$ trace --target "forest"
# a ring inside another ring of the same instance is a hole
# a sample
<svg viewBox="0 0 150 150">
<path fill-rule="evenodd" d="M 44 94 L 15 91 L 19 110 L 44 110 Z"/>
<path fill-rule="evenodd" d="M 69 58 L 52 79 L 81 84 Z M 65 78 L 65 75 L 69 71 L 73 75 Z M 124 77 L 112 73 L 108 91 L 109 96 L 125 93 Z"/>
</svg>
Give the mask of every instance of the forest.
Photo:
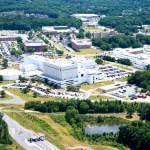
<svg viewBox="0 0 150 150">
<path fill-rule="evenodd" d="M 118 136 L 118 141 L 126 145 L 127 145 L 131 148 L 137 150 L 149 150 L 150 146 L 150 127 L 149 129 L 150 123 L 148 122 L 144 123 L 140 121 L 136 121 L 129 124 L 130 125 L 120 127 L 119 135 Z"/>
<path fill-rule="evenodd" d="M 134 72 L 136 73 L 132 73 L 132 74 L 128 79 L 128 83 L 130 84 L 134 84 L 142 88 L 143 88 L 144 91 L 150 91 L 150 70 L 148 69 L 149 70 L 139 71 Z"/>
<path fill-rule="evenodd" d="M 149 104 L 139 103 L 130 103 L 118 101 L 98 101 L 93 102 L 90 100 L 82 100 L 84 101 L 77 100 L 71 99 L 73 100 L 69 100 L 57 102 L 51 101 L 42 103 L 40 102 L 33 102 L 35 101 L 27 102 L 26 101 L 24 109 L 29 109 L 46 113 L 61 112 L 66 112 L 67 108 L 70 106 L 72 106 L 78 110 L 80 114 L 84 114 L 89 113 L 91 114 L 96 113 L 119 113 L 127 111 L 129 107 L 133 108 L 135 112 L 136 110 L 138 113 L 141 109 L 141 108 L 145 106 L 145 107 L 150 106 Z"/>
<path fill-rule="evenodd" d="M 99 23 L 102 24 L 106 24 L 106 27 L 107 26 L 114 26 L 120 32 L 127 32 L 123 30 L 127 30 L 134 32 L 138 31 L 137 30 L 134 25 L 140 25 L 145 23 L 149 24 L 149 13 L 150 5 L 149 0 L 112 0 L 98 0 L 62 0 L 55 0 L 57 1 L 49 0 L 29 0 L 31 1 L 24 0 L 18 1 L 20 0 L 1 0 L 1 7 L 0 12 L 22 11 L 26 14 L 33 14 L 31 13 L 47 15 L 50 18 L 43 18 L 27 17 L 13 14 L 9 13 L 4 15 L 0 13 L 0 29 L 9 29 L 30 30 L 31 28 L 35 28 L 35 29 L 39 28 L 43 25 L 62 25 L 73 26 L 78 28 L 81 26 L 81 22 L 77 19 L 73 18 L 70 17 L 71 14 L 78 13 L 88 13 L 103 14 L 107 16 L 112 18 L 110 23 L 107 24 L 106 23 L 107 21 L 107 17 Z M 126 21 L 122 21 L 125 19 L 118 19 L 118 16 L 122 16 L 123 11 L 131 12 L 131 16 L 127 17 Z M 120 24 L 128 23 L 122 27 L 120 27 L 121 29 L 120 30 L 117 26 L 119 21 Z M 139 13 L 139 8 L 141 8 L 141 9 Z M 123 28 L 127 26 L 127 29 Z M 6 22 L 4 21 L 7 20 Z"/>
<path fill-rule="evenodd" d="M 119 47 L 122 48 L 129 48 L 127 47 L 137 48 L 142 47 L 143 44 L 150 44 L 150 36 L 142 35 L 138 34 L 135 38 L 129 35 L 117 34 L 119 35 L 111 36 L 113 37 L 108 37 L 100 39 L 93 39 L 92 42 L 93 45 L 98 47 L 105 51 L 111 50 L 111 49 Z"/>
</svg>

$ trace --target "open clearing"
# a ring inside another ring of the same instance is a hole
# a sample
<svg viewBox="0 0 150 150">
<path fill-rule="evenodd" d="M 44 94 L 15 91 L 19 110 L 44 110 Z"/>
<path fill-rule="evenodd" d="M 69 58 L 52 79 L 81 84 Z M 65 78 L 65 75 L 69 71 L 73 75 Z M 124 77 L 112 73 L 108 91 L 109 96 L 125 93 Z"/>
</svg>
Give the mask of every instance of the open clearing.
<svg viewBox="0 0 150 150">
<path fill-rule="evenodd" d="M 129 71 L 133 71 L 133 69 L 129 66 L 124 65 L 120 64 L 113 63 L 113 66 L 115 66 L 122 69 Z"/>
<path fill-rule="evenodd" d="M 84 90 L 88 90 L 97 88 L 102 86 L 114 84 L 114 82 L 107 80 L 109 81 L 105 81 L 99 82 L 95 84 L 81 84 L 81 89 Z"/>
<path fill-rule="evenodd" d="M 22 90 L 12 89 L 5 89 L 8 91 L 18 96 L 22 99 L 26 101 L 56 101 L 65 100 L 61 98 L 49 97 L 39 96 L 36 98 L 33 97 L 33 92 L 28 92 L 30 93 L 24 94 L 20 91 Z"/>
<path fill-rule="evenodd" d="M 87 99 L 94 100 L 116 100 L 114 98 L 102 95 L 96 95 L 98 96 L 94 95 L 92 95 Z"/>
<path fill-rule="evenodd" d="M 0 98 L 0 101 L 10 100 L 14 98 L 9 95 L 7 94 L 6 93 L 5 98 Z"/>
<path fill-rule="evenodd" d="M 93 114 L 91 115 L 98 116 L 98 115 L 105 116 L 113 116 L 118 117 L 131 121 L 136 121 L 140 120 L 140 116 L 135 113 L 132 115 L 132 118 L 128 118 L 126 117 L 127 113 L 107 113 L 109 114 L 105 113 L 107 114 Z M 90 115 L 92 114 L 87 114 Z"/>
<path fill-rule="evenodd" d="M 83 55 L 94 54 L 101 53 L 101 50 L 100 49 L 96 49 L 89 48 L 85 49 L 80 49 L 80 52 L 74 52 L 71 54 L 79 55 Z"/>
</svg>

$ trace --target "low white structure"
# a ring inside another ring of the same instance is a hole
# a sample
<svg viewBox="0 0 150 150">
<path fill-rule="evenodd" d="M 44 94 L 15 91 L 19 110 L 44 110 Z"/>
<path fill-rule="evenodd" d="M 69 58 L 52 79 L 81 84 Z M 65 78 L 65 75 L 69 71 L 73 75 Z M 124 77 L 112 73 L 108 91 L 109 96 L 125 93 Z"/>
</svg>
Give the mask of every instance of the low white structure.
<svg viewBox="0 0 150 150">
<path fill-rule="evenodd" d="M 150 55 L 150 45 L 144 45 L 143 53 L 146 54 Z"/>
<path fill-rule="evenodd" d="M 79 68 L 78 77 L 78 84 L 80 84 L 86 82 L 90 84 L 92 84 L 96 83 L 100 80 L 104 78 L 104 74 L 103 74 L 99 71 L 98 70 L 90 69 L 81 68 L 80 70 Z"/>
<path fill-rule="evenodd" d="M 65 33 L 71 32 L 71 30 L 66 26 L 44 26 L 42 27 L 42 31 L 44 34 L 48 34 L 51 33 L 52 34 Z"/>
<path fill-rule="evenodd" d="M 77 63 L 79 69 L 80 68 L 85 68 L 90 69 L 95 68 L 97 64 L 96 63 L 94 60 L 83 57 L 75 57 L 71 58 L 72 61 L 76 63 Z"/>
<path fill-rule="evenodd" d="M 5 70 L 0 70 L 0 75 L 4 76 L 3 77 L 3 80 L 9 81 L 14 80 L 18 80 L 20 75 L 24 74 L 20 71 L 16 69 L 3 69 Z"/>
<path fill-rule="evenodd" d="M 70 16 L 80 19 L 84 22 L 87 22 L 91 20 L 92 19 L 100 19 L 100 16 L 96 14 L 74 14 Z"/>
<path fill-rule="evenodd" d="M 150 64 L 150 55 L 149 46 L 145 46 L 142 48 L 138 48 L 134 49 L 130 48 L 125 49 L 117 48 L 113 50 L 113 56 L 117 57 L 115 58 L 120 58 L 129 59 L 132 63 L 132 65 L 136 68 L 143 69 L 147 68 L 145 67 Z"/>
<path fill-rule="evenodd" d="M 30 74 L 30 72 L 39 71 L 39 73 L 37 73 L 37 77 L 38 76 L 40 81 L 42 81 L 47 84 L 56 86 L 61 87 L 65 87 L 69 85 L 76 85 L 80 84 L 84 82 L 91 84 L 98 82 L 99 80 L 103 78 L 103 74 L 96 68 L 96 64 L 94 60 L 92 60 L 82 57 L 75 57 L 71 59 L 49 59 L 41 56 L 31 55 L 24 58 L 24 64 L 20 67 L 24 73 L 25 74 Z"/>
</svg>

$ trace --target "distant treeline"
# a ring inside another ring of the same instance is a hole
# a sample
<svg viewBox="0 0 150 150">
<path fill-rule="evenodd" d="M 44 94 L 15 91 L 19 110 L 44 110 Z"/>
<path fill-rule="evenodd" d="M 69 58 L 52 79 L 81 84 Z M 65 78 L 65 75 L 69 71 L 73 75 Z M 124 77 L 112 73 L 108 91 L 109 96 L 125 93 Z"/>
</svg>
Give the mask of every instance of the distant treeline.
<svg viewBox="0 0 150 150">
<path fill-rule="evenodd" d="M 119 113 L 124 112 L 130 107 L 131 107 L 136 111 L 142 110 L 140 109 L 145 106 L 145 104 L 139 103 L 129 103 L 118 101 L 119 100 L 113 101 L 97 101 L 93 102 L 90 100 L 65 100 L 67 101 L 53 102 L 55 101 L 43 102 L 44 103 L 38 102 L 33 102 L 35 101 L 27 102 L 26 101 L 24 109 L 29 109 L 46 113 L 61 112 L 66 112 L 66 111 L 69 106 L 73 106 L 76 109 L 78 109 L 79 113 L 83 114 L 90 113 Z"/>
<path fill-rule="evenodd" d="M 43 25 L 65 25 L 77 27 L 79 28 L 81 26 L 81 22 L 78 22 L 74 17 L 73 20 L 69 17 L 72 14 L 79 13 L 83 13 L 87 14 L 91 13 L 98 14 L 104 14 L 107 16 L 121 16 L 123 11 L 125 10 L 125 12 L 130 12 L 130 16 L 124 19 L 120 19 L 112 17 L 104 19 L 99 23 L 109 26 L 115 27 L 118 31 L 123 32 L 130 32 L 127 34 L 131 34 L 129 33 L 138 31 L 135 25 L 141 25 L 141 23 L 149 23 L 149 12 L 150 4 L 148 0 L 112 0 L 104 0 L 79 0 L 56 0 L 58 1 L 50 0 L 43 0 L 45 1 L 39 0 L 12 0 L 1 0 L 1 7 L 0 12 L 23 11 L 26 15 L 27 13 L 32 14 L 32 13 L 36 14 L 39 14 L 48 15 L 49 18 L 42 18 L 44 19 L 36 18 L 32 19 L 32 18 L 21 17 L 20 20 L 16 18 L 16 19 L 12 16 L 3 16 L 6 20 L 7 24 L 6 25 L 3 21 L 3 17 L 0 17 L 0 29 L 19 29 L 28 30 L 31 28 L 39 28 Z M 138 9 L 141 7 L 141 10 Z M 22 27 L 25 26 L 24 28 Z"/>
<path fill-rule="evenodd" d="M 128 35 L 118 34 L 120 35 L 111 36 L 113 37 L 108 37 L 100 39 L 93 39 L 92 42 L 93 45 L 99 47 L 103 50 L 106 51 L 111 50 L 111 49 L 120 47 L 121 48 L 129 48 L 127 47 L 137 48 L 142 47 L 143 44 L 150 44 L 150 36 L 149 36 L 138 34 L 135 39 L 134 37 Z"/>
<path fill-rule="evenodd" d="M 115 28 L 118 32 L 127 34 L 128 35 L 133 34 L 131 33 L 136 33 L 138 32 L 138 28 L 139 30 L 143 24 L 150 24 L 150 14 L 147 14 L 143 13 L 143 14 L 131 16 L 121 16 L 123 17 L 117 16 L 113 16 L 115 17 L 110 16 L 102 19 L 99 21 L 99 24 L 105 26 L 113 28 Z"/>
<path fill-rule="evenodd" d="M 0 29 L 4 29 L 8 30 L 6 29 L 17 30 L 26 30 L 35 29 L 39 29 L 43 26 L 55 26 L 53 25 L 57 26 L 62 25 L 70 27 L 74 27 L 78 28 L 82 25 L 81 20 L 73 18 L 68 16 L 69 17 L 56 18 L 58 19 L 43 18 L 29 17 L 18 15 L 8 15 L 7 17 L 5 16 L 0 16 Z"/>
</svg>

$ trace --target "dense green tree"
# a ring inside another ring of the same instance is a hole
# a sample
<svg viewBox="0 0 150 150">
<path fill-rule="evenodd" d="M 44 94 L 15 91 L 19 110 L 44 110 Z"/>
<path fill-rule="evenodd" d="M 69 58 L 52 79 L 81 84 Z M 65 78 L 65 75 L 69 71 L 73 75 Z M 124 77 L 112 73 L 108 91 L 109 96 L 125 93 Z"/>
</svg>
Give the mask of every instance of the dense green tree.
<svg viewBox="0 0 150 150">
<path fill-rule="evenodd" d="M 3 119 L 3 115 L 4 114 L 0 113 L 0 144 L 4 144 L 5 146 L 3 147 L 6 147 L 7 144 L 12 144 L 12 140 L 11 142 L 10 137 L 8 131 L 8 127 L 6 123 Z"/>
<path fill-rule="evenodd" d="M 64 53 L 64 51 L 60 50 L 56 50 L 56 53 L 59 55 L 63 55 Z"/>
<path fill-rule="evenodd" d="M 35 51 L 35 49 L 33 48 L 29 48 L 28 51 L 30 53 L 34 53 Z"/>
<path fill-rule="evenodd" d="M 149 129 L 150 124 L 149 122 L 145 123 L 140 122 L 136 121 L 130 124 L 125 126 L 121 126 L 119 131 L 118 140 L 120 142 L 132 148 L 132 149 L 141 150 L 141 149 L 144 150 L 149 150 L 150 144 L 150 127 Z"/>
<path fill-rule="evenodd" d="M 0 76 L 0 82 L 4 81 L 3 80 L 3 76 L 1 74 Z"/>
<path fill-rule="evenodd" d="M 150 80 L 150 70 L 146 70 L 144 71 L 135 71 L 137 72 L 133 73 L 132 74 L 128 79 L 128 83 L 130 84 L 134 84 L 146 90 L 146 91 L 150 91 L 150 86 L 149 88 L 150 82 L 149 78 Z"/>
<path fill-rule="evenodd" d="M 7 59 L 3 59 L 2 64 L 2 65 L 5 70 L 8 66 L 8 60 Z"/>
<path fill-rule="evenodd" d="M 69 86 L 67 86 L 67 90 L 70 91 L 75 92 L 79 91 L 79 88 L 77 86 L 71 85 Z"/>
<path fill-rule="evenodd" d="M 22 90 L 23 94 L 25 94 L 29 93 L 30 89 L 29 91 L 29 88 L 23 88 Z"/>
<path fill-rule="evenodd" d="M 84 113 L 83 114 L 88 112 L 89 109 L 89 105 L 87 103 L 83 102 L 81 102 L 79 108 L 80 113 Z"/>
<path fill-rule="evenodd" d="M 121 59 L 117 59 L 117 62 L 121 64 L 128 65 L 126 66 L 131 66 L 132 64 L 130 60 L 129 59 L 125 59 L 119 58 Z"/>
<path fill-rule="evenodd" d="M 134 108 L 130 106 L 130 107 L 127 108 L 127 115 L 131 118 L 134 112 Z"/>
<path fill-rule="evenodd" d="M 1 93 L 1 97 L 4 98 L 6 97 L 6 94 L 4 90 L 2 90 Z"/>
<path fill-rule="evenodd" d="M 103 64 L 103 60 L 99 58 L 98 58 L 94 61 L 98 64 Z"/>
<path fill-rule="evenodd" d="M 88 31 L 89 32 L 86 32 L 85 36 L 90 39 L 91 39 L 92 34 Z"/>
<path fill-rule="evenodd" d="M 37 93 L 35 91 L 33 94 L 34 99 L 35 98 L 37 98 Z"/>
</svg>

